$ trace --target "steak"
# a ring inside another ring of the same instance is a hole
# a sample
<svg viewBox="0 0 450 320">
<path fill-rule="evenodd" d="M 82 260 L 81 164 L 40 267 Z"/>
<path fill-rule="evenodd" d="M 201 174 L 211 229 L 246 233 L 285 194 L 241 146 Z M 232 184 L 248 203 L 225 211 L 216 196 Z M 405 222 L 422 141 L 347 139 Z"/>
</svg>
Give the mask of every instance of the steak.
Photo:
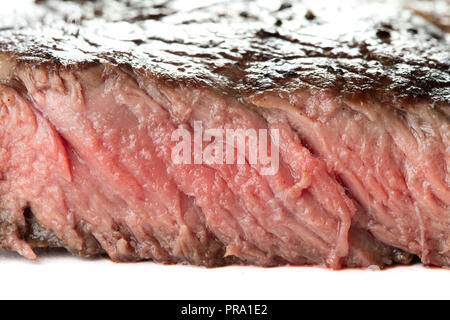
<svg viewBox="0 0 450 320">
<path fill-rule="evenodd" d="M 151 260 L 162 263 L 187 263 L 212 267 L 233 264 L 267 266 L 290 265 L 320 265 L 332 268 L 382 266 L 410 263 L 416 255 L 426 265 L 450 266 L 450 46 L 445 14 L 428 10 L 432 2 L 421 1 L 404 8 L 402 1 L 274 1 L 216 0 L 194 1 L 171 0 L 87 1 L 23 0 L 0 15 L 0 247 L 35 260 L 35 247 L 63 247 L 78 256 L 106 255 L 115 261 Z M 243 136 L 244 148 L 231 147 L 232 156 L 243 160 L 227 163 L 222 149 L 214 149 L 214 161 L 197 162 L 195 152 L 209 153 L 217 139 L 195 140 L 212 131 L 270 133 L 265 145 L 278 160 L 277 169 L 269 174 L 256 146 L 263 144 L 263 136 Z M 179 144 L 173 135 L 180 132 L 187 138 L 187 157 L 195 162 L 180 162 L 172 157 Z"/>
</svg>

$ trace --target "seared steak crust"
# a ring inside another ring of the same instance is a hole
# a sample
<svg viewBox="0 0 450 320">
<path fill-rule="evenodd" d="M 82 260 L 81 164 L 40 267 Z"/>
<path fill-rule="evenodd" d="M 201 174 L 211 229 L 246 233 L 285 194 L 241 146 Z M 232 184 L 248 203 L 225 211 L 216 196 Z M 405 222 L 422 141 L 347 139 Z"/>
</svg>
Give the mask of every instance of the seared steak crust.
<svg viewBox="0 0 450 320">
<path fill-rule="evenodd" d="M 0 21 L 0 51 L 14 53 L 22 61 L 61 64 L 67 66 L 101 62 L 133 69 L 137 73 L 149 74 L 176 84 L 182 81 L 193 87 L 208 86 L 237 95 L 254 93 L 266 90 L 285 91 L 301 88 L 316 88 L 330 90 L 343 96 L 375 96 L 383 102 L 415 101 L 421 99 L 444 105 L 447 110 L 450 97 L 450 54 L 448 36 L 441 30 L 411 11 L 401 9 L 402 1 L 344 1 L 246 1 L 234 0 L 228 1 L 212 0 L 200 5 L 180 0 L 170 1 L 70 1 L 42 0 L 31 6 L 23 6 L 23 14 Z M 17 24 L 24 26 L 18 31 Z"/>
</svg>

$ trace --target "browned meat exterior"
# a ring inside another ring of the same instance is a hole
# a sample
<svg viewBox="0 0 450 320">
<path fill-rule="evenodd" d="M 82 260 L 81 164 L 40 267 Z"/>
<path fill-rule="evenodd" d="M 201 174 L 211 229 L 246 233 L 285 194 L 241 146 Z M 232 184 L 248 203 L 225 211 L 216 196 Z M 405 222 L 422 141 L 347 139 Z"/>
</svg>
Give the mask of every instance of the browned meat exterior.
<svg viewBox="0 0 450 320">
<path fill-rule="evenodd" d="M 416 14 L 420 15 L 428 20 L 446 32 L 450 32 L 450 1 L 446 0 L 437 0 L 433 1 L 427 0 L 418 0 L 416 1 L 411 1 L 407 3 L 407 8 L 413 10 Z"/>
<path fill-rule="evenodd" d="M 105 254 L 117 261 L 153 260 L 164 263 L 190 263 L 198 265 L 254 264 L 263 266 L 316 264 L 333 268 L 381 266 L 408 263 L 417 255 L 425 265 L 450 266 L 450 49 L 444 14 L 434 13 L 434 19 L 416 6 L 406 10 L 401 1 L 288 1 L 161 1 L 24 1 L 0 16 L 0 247 L 35 259 L 32 248 L 42 246 L 64 247 L 77 255 Z M 190 135 L 188 145 L 207 154 L 212 144 L 198 145 L 195 139 L 199 122 L 203 135 L 212 130 L 278 132 L 279 167 L 271 174 L 266 174 L 266 163 L 251 160 L 258 151 L 251 143 L 243 152 L 243 163 L 225 163 L 226 154 L 214 154 L 222 161 L 188 164 L 175 161 L 172 152 L 179 146 L 172 136 L 181 128 Z"/>
</svg>

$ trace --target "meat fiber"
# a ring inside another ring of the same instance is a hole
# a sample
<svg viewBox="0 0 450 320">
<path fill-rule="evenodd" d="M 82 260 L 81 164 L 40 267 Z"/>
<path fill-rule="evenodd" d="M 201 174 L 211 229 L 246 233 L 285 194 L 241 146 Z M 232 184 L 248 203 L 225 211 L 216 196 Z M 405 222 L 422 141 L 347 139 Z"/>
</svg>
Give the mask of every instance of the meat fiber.
<svg viewBox="0 0 450 320">
<path fill-rule="evenodd" d="M 210 266 L 249 264 L 264 266 L 315 264 L 334 268 L 380 266 L 409 263 L 417 255 L 425 265 L 450 266 L 450 55 L 447 30 L 434 19 L 425 20 L 421 11 L 404 9 L 400 2 L 368 1 L 337 3 L 333 1 L 204 1 L 201 6 L 180 1 L 24 1 L 22 5 L 3 14 L 0 24 L 0 246 L 34 260 L 33 247 L 64 247 L 77 256 L 106 255 L 116 261 L 152 260 L 163 263 L 187 263 Z M 243 163 L 212 162 L 192 164 L 175 162 L 172 151 L 178 146 L 172 135 L 181 128 L 190 135 L 189 145 L 206 153 L 212 145 L 195 143 L 195 128 L 200 122 L 202 130 L 236 130 L 278 133 L 279 166 L 274 174 L 265 174 L 265 163 L 250 161 L 258 151 L 250 145 L 245 148 Z"/>
</svg>

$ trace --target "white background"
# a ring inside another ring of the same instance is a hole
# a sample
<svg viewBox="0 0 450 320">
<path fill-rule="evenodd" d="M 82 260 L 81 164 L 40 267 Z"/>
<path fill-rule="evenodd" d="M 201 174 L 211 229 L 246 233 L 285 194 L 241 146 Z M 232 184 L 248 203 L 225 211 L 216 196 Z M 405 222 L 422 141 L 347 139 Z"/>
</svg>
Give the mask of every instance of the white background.
<svg viewBox="0 0 450 320">
<path fill-rule="evenodd" d="M 226 299 L 407 299 L 450 299 L 450 270 L 425 268 L 419 265 L 410 267 L 397 267 L 382 271 L 358 270 L 334 271 L 311 267 L 288 267 L 268 269 L 252 267 L 232 267 L 209 269 L 187 266 L 162 266 L 149 262 L 129 264 L 118 264 L 102 258 L 94 259 L 85 259 L 75 258 L 61 251 L 40 253 L 38 261 L 28 261 L 15 254 L 0 251 L 0 299 Z"/>
</svg>

